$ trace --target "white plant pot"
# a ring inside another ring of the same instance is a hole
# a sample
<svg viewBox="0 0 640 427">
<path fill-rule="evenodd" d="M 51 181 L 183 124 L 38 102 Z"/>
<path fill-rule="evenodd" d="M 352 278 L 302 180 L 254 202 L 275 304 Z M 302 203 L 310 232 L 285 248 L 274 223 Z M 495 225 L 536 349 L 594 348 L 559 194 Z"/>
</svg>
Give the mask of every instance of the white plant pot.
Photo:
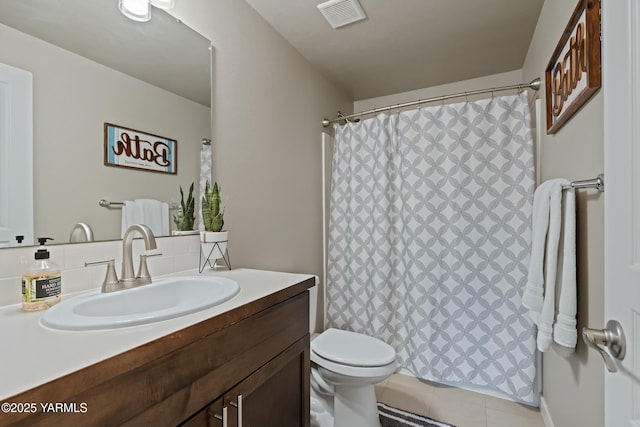
<svg viewBox="0 0 640 427">
<path fill-rule="evenodd" d="M 188 235 L 199 234 L 199 231 L 197 230 L 190 230 L 186 231 L 182 230 L 173 230 L 172 233 L 172 235 L 177 236 L 184 235 Z"/>
<path fill-rule="evenodd" d="M 201 231 L 200 233 L 202 250 L 205 257 L 209 259 L 218 259 L 225 257 L 228 241 L 228 231 L 215 232 Z"/>
</svg>

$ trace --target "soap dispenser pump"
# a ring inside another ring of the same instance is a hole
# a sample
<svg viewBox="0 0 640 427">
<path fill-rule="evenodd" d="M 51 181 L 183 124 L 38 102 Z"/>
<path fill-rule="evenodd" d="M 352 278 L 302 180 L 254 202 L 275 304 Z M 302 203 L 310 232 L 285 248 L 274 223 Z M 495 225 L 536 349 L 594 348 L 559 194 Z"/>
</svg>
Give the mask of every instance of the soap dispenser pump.
<svg viewBox="0 0 640 427">
<path fill-rule="evenodd" d="M 34 311 L 47 309 L 60 301 L 61 297 L 61 269 L 57 264 L 50 260 L 50 254 L 48 250 L 45 246 L 47 240 L 53 240 L 52 238 L 44 237 L 38 239 L 40 246 L 35 253 L 33 262 L 22 276 L 22 309 L 26 311 Z"/>
</svg>

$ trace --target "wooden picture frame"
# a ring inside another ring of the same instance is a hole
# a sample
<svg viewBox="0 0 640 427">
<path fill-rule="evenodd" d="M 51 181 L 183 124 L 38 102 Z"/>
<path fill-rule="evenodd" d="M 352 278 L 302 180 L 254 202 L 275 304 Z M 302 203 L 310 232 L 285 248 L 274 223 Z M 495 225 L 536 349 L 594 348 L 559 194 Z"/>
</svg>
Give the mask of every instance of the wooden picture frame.
<svg viewBox="0 0 640 427">
<path fill-rule="evenodd" d="M 552 134 L 557 132 L 601 86 L 601 63 L 600 16 L 601 4 L 600 0 L 579 0 L 578 4 L 572 15 L 550 60 L 545 72 L 546 88 L 546 106 L 547 134 Z"/>
<path fill-rule="evenodd" d="M 177 174 L 177 141 L 172 139 L 109 123 L 104 123 L 104 166 L 128 168 L 168 174 Z"/>
</svg>

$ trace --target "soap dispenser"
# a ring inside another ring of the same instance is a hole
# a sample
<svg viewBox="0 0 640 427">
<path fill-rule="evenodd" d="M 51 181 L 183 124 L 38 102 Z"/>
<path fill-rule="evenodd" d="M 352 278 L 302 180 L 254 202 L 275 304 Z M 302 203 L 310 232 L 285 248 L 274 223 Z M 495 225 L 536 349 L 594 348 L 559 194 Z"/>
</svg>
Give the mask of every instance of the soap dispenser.
<svg viewBox="0 0 640 427">
<path fill-rule="evenodd" d="M 60 301 L 61 297 L 61 268 L 50 259 L 50 253 L 45 247 L 46 240 L 54 240 L 46 237 L 37 239 L 41 247 L 35 252 L 34 261 L 22 276 L 22 309 L 26 311 L 34 311 L 47 309 Z"/>
</svg>

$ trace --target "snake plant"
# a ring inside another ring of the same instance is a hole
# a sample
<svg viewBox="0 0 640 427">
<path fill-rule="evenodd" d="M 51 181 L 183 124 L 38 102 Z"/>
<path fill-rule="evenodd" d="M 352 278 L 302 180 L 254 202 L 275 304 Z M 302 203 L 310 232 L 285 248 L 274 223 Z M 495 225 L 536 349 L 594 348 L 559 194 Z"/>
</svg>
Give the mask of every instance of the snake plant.
<svg viewBox="0 0 640 427">
<path fill-rule="evenodd" d="M 184 200 L 184 193 L 182 187 L 180 187 L 181 200 L 177 215 L 174 215 L 173 219 L 178 231 L 186 231 L 193 230 L 195 219 L 194 209 L 195 211 L 195 202 L 193 195 L 194 183 L 192 182 L 186 202 Z"/>
<path fill-rule="evenodd" d="M 202 213 L 205 231 L 217 232 L 221 231 L 224 224 L 223 214 L 224 216 L 224 209 L 221 209 L 221 198 L 217 181 L 214 185 L 212 189 L 208 180 L 206 183 L 204 194 L 202 200 Z"/>
</svg>

